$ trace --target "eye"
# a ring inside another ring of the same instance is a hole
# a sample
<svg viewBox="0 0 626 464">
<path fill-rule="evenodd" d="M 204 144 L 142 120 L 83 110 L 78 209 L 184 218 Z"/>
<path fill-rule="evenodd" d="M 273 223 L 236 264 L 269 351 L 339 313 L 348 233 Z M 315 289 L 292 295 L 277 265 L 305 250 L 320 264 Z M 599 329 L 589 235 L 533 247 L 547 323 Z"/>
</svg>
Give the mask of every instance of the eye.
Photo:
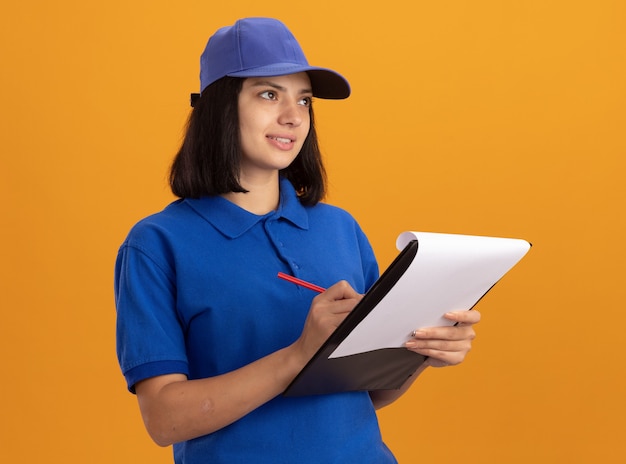
<svg viewBox="0 0 626 464">
<path fill-rule="evenodd" d="M 277 97 L 275 92 L 270 90 L 268 90 L 259 94 L 260 97 L 269 100 L 276 100 Z"/>
<path fill-rule="evenodd" d="M 312 98 L 310 97 L 303 97 L 299 102 L 299 104 L 306 107 L 310 107 L 312 104 Z"/>
</svg>

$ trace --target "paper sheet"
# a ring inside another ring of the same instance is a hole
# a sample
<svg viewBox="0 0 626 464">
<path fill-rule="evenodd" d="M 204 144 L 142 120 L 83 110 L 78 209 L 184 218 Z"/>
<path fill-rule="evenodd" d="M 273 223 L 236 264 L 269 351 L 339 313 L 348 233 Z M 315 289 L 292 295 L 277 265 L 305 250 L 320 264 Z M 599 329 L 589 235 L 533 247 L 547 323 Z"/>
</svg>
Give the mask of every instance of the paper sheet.
<svg viewBox="0 0 626 464">
<path fill-rule="evenodd" d="M 330 359 L 385 348 L 402 347 L 411 337 L 411 331 L 422 327 L 451 325 L 450 321 L 443 318 L 443 314 L 452 310 L 469 310 L 508 271 L 526 254 L 530 247 L 529 242 L 519 239 L 501 238 L 420 232 L 405 232 L 398 237 L 396 245 L 400 251 L 410 240 L 418 240 L 417 255 L 405 273 L 387 295 L 332 353 Z"/>
</svg>

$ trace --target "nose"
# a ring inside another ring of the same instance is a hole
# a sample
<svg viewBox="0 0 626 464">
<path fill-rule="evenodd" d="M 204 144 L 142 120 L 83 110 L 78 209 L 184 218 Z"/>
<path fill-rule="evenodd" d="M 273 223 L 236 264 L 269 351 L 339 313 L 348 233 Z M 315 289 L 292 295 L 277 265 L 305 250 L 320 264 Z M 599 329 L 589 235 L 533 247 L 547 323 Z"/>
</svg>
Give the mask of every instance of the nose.
<svg viewBox="0 0 626 464">
<path fill-rule="evenodd" d="M 288 101 L 284 101 L 279 116 L 278 122 L 282 125 L 287 125 L 297 127 L 301 125 L 303 121 L 303 115 L 305 111 L 308 116 L 308 108 L 301 105 L 297 102 Z"/>
</svg>

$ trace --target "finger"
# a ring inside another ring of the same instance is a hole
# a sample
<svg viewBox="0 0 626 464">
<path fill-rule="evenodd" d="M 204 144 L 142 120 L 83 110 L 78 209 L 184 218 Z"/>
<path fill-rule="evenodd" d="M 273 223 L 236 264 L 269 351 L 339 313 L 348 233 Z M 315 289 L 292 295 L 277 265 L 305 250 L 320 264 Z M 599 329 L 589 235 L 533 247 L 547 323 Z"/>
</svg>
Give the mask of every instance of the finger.
<svg viewBox="0 0 626 464">
<path fill-rule="evenodd" d="M 444 314 L 444 318 L 456 322 L 460 325 L 469 325 L 478 323 L 481 319 L 481 315 L 479 311 L 475 310 L 466 310 L 462 311 L 451 311 Z"/>
<path fill-rule="evenodd" d="M 327 305 L 330 313 L 337 314 L 342 314 L 351 312 L 358 302 L 354 299 L 350 298 L 351 299 L 347 299 L 335 300 Z"/>
<path fill-rule="evenodd" d="M 406 343 L 407 348 L 414 350 L 419 350 L 420 354 L 426 354 L 430 356 L 435 352 L 468 352 L 471 348 L 471 340 L 467 339 L 460 340 L 411 340 Z"/>
<path fill-rule="evenodd" d="M 472 325 L 458 325 L 456 326 L 432 327 L 419 329 L 413 332 L 412 335 L 414 339 L 423 340 L 433 340 L 437 339 L 442 340 L 465 340 L 463 339 L 473 340 L 476 335 Z"/>
<path fill-rule="evenodd" d="M 329 315 L 350 313 L 359 301 L 355 298 L 334 299 L 332 295 L 328 296 L 328 295 L 321 294 L 314 299 L 310 310 L 314 315 L 321 316 L 328 313 Z"/>
<path fill-rule="evenodd" d="M 343 280 L 338 282 L 330 287 L 323 293 L 317 296 L 316 298 L 331 300 L 335 300 L 352 299 L 360 300 L 363 296 L 357 292 L 350 285 L 347 281 Z"/>
<path fill-rule="evenodd" d="M 471 344 L 451 345 L 439 344 L 438 347 L 447 349 L 440 349 L 433 347 L 413 348 L 409 347 L 407 342 L 407 348 L 411 351 L 427 357 L 434 362 L 431 365 L 439 367 L 450 365 L 455 365 L 461 363 L 466 357 L 471 350 Z"/>
<path fill-rule="evenodd" d="M 463 352 L 442 352 L 434 350 L 426 350 L 423 352 L 417 352 L 420 354 L 427 357 L 427 361 L 430 366 L 437 367 L 441 367 L 457 365 L 464 361 L 467 353 Z"/>
</svg>

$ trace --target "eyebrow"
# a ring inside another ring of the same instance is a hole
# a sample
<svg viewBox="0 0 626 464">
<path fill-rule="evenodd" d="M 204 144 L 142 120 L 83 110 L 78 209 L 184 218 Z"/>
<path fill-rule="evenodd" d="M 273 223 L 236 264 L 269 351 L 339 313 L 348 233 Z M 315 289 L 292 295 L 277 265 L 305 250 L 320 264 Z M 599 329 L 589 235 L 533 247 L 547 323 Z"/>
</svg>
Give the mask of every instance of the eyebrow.
<svg viewBox="0 0 626 464">
<path fill-rule="evenodd" d="M 269 80 L 257 80 L 250 85 L 253 87 L 264 87 L 268 86 L 280 91 L 286 91 L 286 88 L 276 83 Z M 312 88 L 304 88 L 300 90 L 300 94 L 313 94 Z"/>
</svg>

